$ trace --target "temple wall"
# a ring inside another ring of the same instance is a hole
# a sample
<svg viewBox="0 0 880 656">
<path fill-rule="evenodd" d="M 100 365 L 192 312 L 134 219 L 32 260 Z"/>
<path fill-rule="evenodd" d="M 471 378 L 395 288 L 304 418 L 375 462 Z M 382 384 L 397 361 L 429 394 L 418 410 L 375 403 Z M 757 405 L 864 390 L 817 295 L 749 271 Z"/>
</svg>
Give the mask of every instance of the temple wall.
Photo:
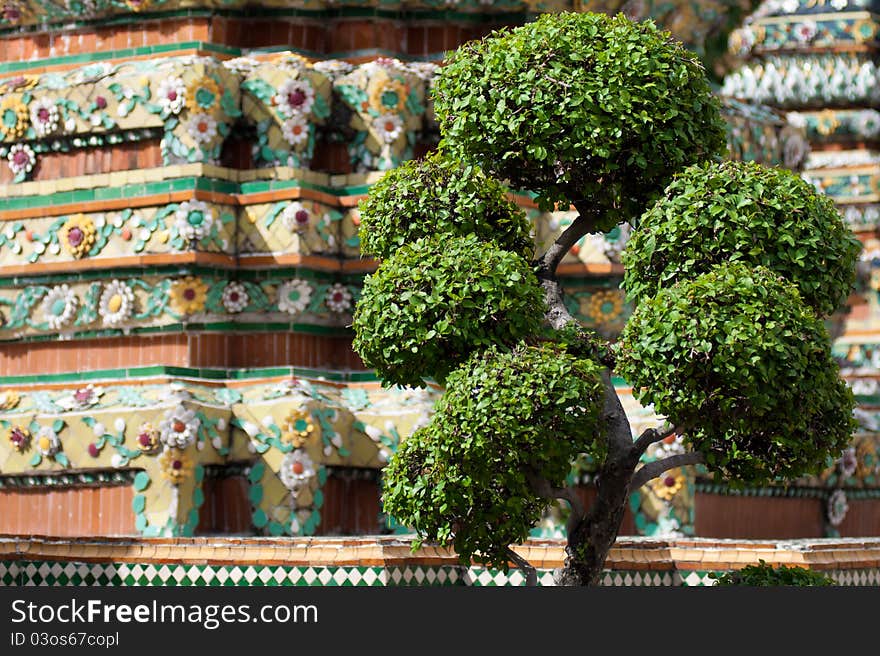
<svg viewBox="0 0 880 656">
<path fill-rule="evenodd" d="M 364 278 L 377 264 L 359 255 L 357 204 L 383 172 L 434 147 L 438 138 L 429 91 L 443 52 L 504 24 L 519 24 L 540 11 L 570 8 L 618 10 L 624 3 L 517 2 L 391 3 L 381 5 L 261 2 L 261 7 L 206 2 L 94 0 L 87 16 L 77 2 L 7 1 L 0 25 L 0 534 L 127 537 L 138 548 L 161 536 L 311 536 L 360 535 L 406 531 L 380 513 L 380 471 L 402 439 L 428 418 L 439 388 L 385 390 L 351 350 L 350 317 Z M 773 538 L 880 535 L 880 440 L 877 433 L 877 287 L 867 283 L 854 293 L 847 317 L 837 317 L 838 352 L 862 404 L 866 425 L 846 454 L 819 475 L 785 487 L 732 491 L 691 468 L 674 471 L 632 495 L 622 532 L 651 536 L 730 535 Z M 840 163 L 827 153 L 807 155 L 842 136 L 872 136 L 872 98 L 856 112 L 837 108 L 830 124 L 818 99 L 794 124 L 788 118 L 793 105 L 737 93 L 723 99 L 731 157 L 806 169 L 838 202 L 867 245 L 874 244 L 878 177 L 870 161 Z M 570 311 L 587 326 L 610 338 L 619 333 L 631 311 L 619 287 L 626 227 L 580 241 L 560 266 Z M 659 20 L 716 67 L 727 60 L 711 48 L 748 3 L 720 0 L 694 4 L 647 2 L 627 9 Z M 574 218 L 571 212 L 540 213 L 525 193 L 511 194 L 530 216 L 537 245 L 549 244 Z M 624 380 L 616 382 L 636 434 L 659 419 L 635 402 Z M 571 477 L 586 499 L 591 495 L 592 463 L 579 463 Z M 874 52 L 874 28 L 852 35 L 851 52 Z M 534 535 L 558 538 L 561 522 L 553 510 Z M 653 448 L 649 458 L 683 448 L 679 439 Z"/>
</svg>

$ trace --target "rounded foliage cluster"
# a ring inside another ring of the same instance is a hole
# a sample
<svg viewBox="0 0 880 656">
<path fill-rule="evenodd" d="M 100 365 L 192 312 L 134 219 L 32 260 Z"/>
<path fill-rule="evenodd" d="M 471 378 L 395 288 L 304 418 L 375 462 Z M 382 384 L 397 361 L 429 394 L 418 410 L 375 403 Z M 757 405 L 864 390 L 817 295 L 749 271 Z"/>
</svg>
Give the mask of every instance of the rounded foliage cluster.
<svg viewBox="0 0 880 656">
<path fill-rule="evenodd" d="M 532 255 L 533 244 L 530 235 L 530 225 L 523 211 L 506 197 L 506 191 L 500 183 L 484 175 L 478 167 L 462 164 L 438 151 L 420 160 L 411 160 L 388 172 L 372 187 L 368 196 L 360 205 L 360 236 L 362 253 L 384 259 L 390 257 L 395 250 L 407 243 L 426 236 L 443 233 L 454 235 L 476 234 L 482 241 L 493 241 L 502 249 L 514 251 L 528 258 Z"/>
<path fill-rule="evenodd" d="M 657 412 L 684 427 L 691 447 L 705 455 L 707 467 L 736 481 L 755 482 L 794 477 L 820 469 L 828 456 L 836 456 L 845 447 L 853 431 L 853 396 L 841 378 L 830 352 L 830 340 L 825 327 L 801 299 L 796 287 L 766 268 L 734 263 L 715 266 L 710 272 L 665 289 L 639 305 L 622 334 L 618 347 L 618 372 L 630 382 L 639 401 L 653 404 Z"/>
<path fill-rule="evenodd" d="M 483 40 L 467 43 L 454 52 L 436 79 L 435 107 L 444 141 L 453 154 L 480 164 L 488 173 L 519 188 L 535 191 L 542 208 L 584 200 L 594 205 L 603 217 L 597 228 L 602 231 L 638 216 L 680 168 L 723 152 L 727 138 L 718 105 L 699 60 L 650 22 L 634 23 L 623 16 L 583 13 L 544 14 L 535 21 L 514 29 L 497 31 Z"/>
<path fill-rule="evenodd" d="M 545 310 L 542 289 L 528 262 L 517 254 L 500 249 L 492 243 L 481 241 L 477 236 L 455 237 L 436 235 L 401 247 L 371 275 L 366 277 L 362 295 L 353 317 L 355 336 L 353 347 L 367 365 L 375 368 L 386 384 L 424 386 L 423 378 L 432 377 L 439 382 L 474 350 L 497 344 L 511 344 L 539 330 Z"/>
<path fill-rule="evenodd" d="M 530 485 L 530 475 L 542 478 L 555 486 L 561 486 L 577 453 L 587 452 L 597 457 L 597 426 L 602 405 L 603 391 L 599 364 L 570 355 L 559 345 L 528 346 L 521 344 L 509 352 L 491 347 L 477 354 L 449 376 L 447 389 L 430 423 L 406 439 L 385 472 L 383 503 L 385 512 L 417 531 L 421 537 L 452 545 L 463 561 L 479 555 L 495 566 L 507 568 L 507 545 L 524 541 L 548 504 Z"/>
<path fill-rule="evenodd" d="M 757 565 L 749 565 L 741 569 L 731 571 L 718 575 L 711 575 L 715 580 L 714 586 L 739 586 L 762 587 L 777 586 L 820 587 L 835 586 L 835 580 L 823 573 L 796 566 L 785 566 L 773 567 L 761 559 Z"/>
<path fill-rule="evenodd" d="M 625 269 L 624 285 L 631 299 L 638 301 L 679 280 L 692 278 L 723 262 L 735 261 L 768 267 L 796 285 L 804 301 L 822 315 L 830 315 L 847 297 L 855 280 L 855 263 L 861 247 L 858 240 L 847 227 L 831 199 L 819 193 L 798 175 L 786 170 L 765 167 L 755 163 L 727 161 L 692 166 L 677 176 L 660 199 L 643 216 L 623 254 Z"/>
</svg>

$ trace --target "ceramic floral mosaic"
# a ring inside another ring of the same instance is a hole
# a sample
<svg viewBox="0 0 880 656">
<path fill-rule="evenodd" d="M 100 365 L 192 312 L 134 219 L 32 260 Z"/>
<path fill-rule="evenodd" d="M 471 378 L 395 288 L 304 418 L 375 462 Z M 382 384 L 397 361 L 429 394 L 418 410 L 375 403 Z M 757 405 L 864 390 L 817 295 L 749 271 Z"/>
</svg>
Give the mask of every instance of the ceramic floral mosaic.
<svg viewBox="0 0 880 656">
<path fill-rule="evenodd" d="M 0 414 L 0 478 L 83 470 L 131 471 L 135 527 L 143 536 L 192 535 L 198 520 L 198 509 L 204 501 L 202 485 L 205 466 L 246 461 L 253 530 L 271 535 L 314 535 L 321 521 L 322 490 L 330 466 L 380 469 L 388 460 L 402 437 L 428 418 L 438 394 L 436 390 L 423 390 L 416 394 L 400 390 L 383 390 L 375 384 L 354 387 L 298 378 L 285 378 L 232 387 L 178 382 L 156 384 L 146 380 L 131 380 L 129 385 L 94 385 L 51 391 L 35 387 L 3 390 Z"/>
</svg>

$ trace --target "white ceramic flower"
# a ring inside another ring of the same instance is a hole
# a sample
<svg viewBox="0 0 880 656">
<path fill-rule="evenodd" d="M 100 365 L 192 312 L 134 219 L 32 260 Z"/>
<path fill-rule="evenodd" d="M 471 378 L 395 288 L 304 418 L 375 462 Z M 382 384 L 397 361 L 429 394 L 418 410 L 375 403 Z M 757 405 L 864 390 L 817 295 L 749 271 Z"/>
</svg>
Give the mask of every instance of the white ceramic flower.
<svg viewBox="0 0 880 656">
<path fill-rule="evenodd" d="M 310 213 L 301 202 L 290 202 L 281 214 L 281 220 L 285 228 L 292 232 L 303 232 L 310 226 Z"/>
<path fill-rule="evenodd" d="M 10 149 L 7 155 L 7 159 L 9 167 L 14 174 L 29 173 L 33 168 L 36 162 L 36 155 L 32 148 L 26 144 L 14 144 Z"/>
<path fill-rule="evenodd" d="M 178 406 L 166 412 L 159 425 L 160 435 L 160 440 L 166 447 L 184 449 L 196 440 L 200 425 L 200 421 L 193 410 L 187 409 L 182 405 Z"/>
<path fill-rule="evenodd" d="M 829 497 L 827 505 L 827 509 L 828 519 L 832 526 L 838 526 L 843 522 L 848 510 L 848 502 L 845 492 L 840 489 L 836 489 Z"/>
<path fill-rule="evenodd" d="M 240 75 L 247 75 L 251 73 L 263 63 L 253 57 L 239 57 L 229 60 L 223 61 L 222 63 L 223 67 Z"/>
<path fill-rule="evenodd" d="M 197 113 L 191 117 L 187 127 L 188 134 L 199 144 L 207 143 L 213 140 L 217 133 L 217 123 L 215 119 L 209 115 L 204 113 Z"/>
<path fill-rule="evenodd" d="M 43 137 L 54 132 L 58 129 L 59 121 L 59 113 L 54 101 L 49 99 L 40 99 L 32 102 L 30 106 L 30 113 L 31 123 L 38 137 Z"/>
<path fill-rule="evenodd" d="M 395 114 L 384 114 L 373 120 L 372 125 L 374 131 L 378 139 L 384 143 L 392 143 L 400 137 L 403 131 L 403 123 L 400 117 Z"/>
<path fill-rule="evenodd" d="M 156 96 L 160 105 L 164 110 L 170 114 L 178 114 L 184 106 L 185 102 L 186 87 L 183 81 L 180 77 L 171 77 L 163 79 L 160 83 L 156 92 Z"/>
<path fill-rule="evenodd" d="M 74 319 L 78 305 L 78 298 L 73 290 L 66 284 L 53 287 L 46 295 L 41 306 L 43 315 L 50 329 L 55 330 L 67 326 Z"/>
<path fill-rule="evenodd" d="M 440 67 L 436 64 L 431 62 L 411 62 L 406 64 L 406 68 L 416 74 L 421 79 L 425 81 L 432 81 Z"/>
<path fill-rule="evenodd" d="M 286 120 L 282 123 L 282 134 L 284 138 L 291 146 L 296 146 L 308 140 L 309 132 L 309 124 L 303 115 L 298 115 Z"/>
<path fill-rule="evenodd" d="M 118 280 L 113 280 L 104 287 L 100 297 L 98 311 L 104 325 L 114 326 L 124 323 L 132 314 L 134 302 L 134 293 L 127 284 Z"/>
<path fill-rule="evenodd" d="M 44 426 L 40 428 L 34 443 L 40 454 L 45 457 L 52 457 L 60 450 L 61 446 L 60 438 L 54 430 L 48 426 Z"/>
<path fill-rule="evenodd" d="M 316 61 L 311 67 L 333 79 L 349 73 L 354 70 L 354 66 L 347 61 L 335 59 Z"/>
<path fill-rule="evenodd" d="M 351 308 L 352 295 L 346 287 L 339 283 L 334 283 L 327 292 L 325 300 L 326 305 L 334 312 L 341 313 L 345 312 Z"/>
<path fill-rule="evenodd" d="M 856 451 L 854 447 L 848 447 L 842 454 L 839 463 L 840 472 L 843 477 L 851 477 L 856 473 L 858 466 L 858 459 Z"/>
<path fill-rule="evenodd" d="M 858 113 L 855 123 L 856 128 L 861 136 L 869 137 L 875 137 L 880 131 L 880 114 L 875 110 L 863 110 Z"/>
<path fill-rule="evenodd" d="M 273 102 L 276 106 L 280 114 L 285 117 L 292 117 L 298 115 L 304 115 L 309 113 L 314 102 L 315 94 L 314 90 L 309 82 L 304 79 L 291 79 L 282 84 L 277 93 L 273 98 Z"/>
<path fill-rule="evenodd" d="M 293 315 L 298 314 L 304 311 L 308 305 L 313 292 L 311 285 L 307 281 L 300 279 L 294 279 L 281 284 L 278 289 L 278 304 L 279 310 Z"/>
<path fill-rule="evenodd" d="M 297 449 L 286 454 L 282 462 L 279 476 L 282 483 L 289 489 L 293 491 L 297 491 L 311 479 L 316 473 L 314 463 L 305 451 L 301 449 Z"/>
<path fill-rule="evenodd" d="M 660 459 L 674 455 L 686 453 L 682 435 L 673 435 L 656 444 L 653 454 L 655 458 Z"/>
<path fill-rule="evenodd" d="M 71 393 L 58 398 L 55 403 L 66 410 L 76 410 L 91 407 L 97 404 L 105 391 L 101 388 L 90 384 L 85 387 L 77 389 Z M 100 428 L 102 436 L 104 428 L 102 424 L 99 423 L 94 426 L 96 431 Z"/>
<path fill-rule="evenodd" d="M 819 29 L 813 21 L 805 21 L 794 27 L 794 35 L 796 39 L 802 43 L 808 43 L 816 38 L 816 34 L 818 34 Z"/>
<path fill-rule="evenodd" d="M 240 313 L 248 304 L 249 300 L 249 296 L 244 285 L 238 282 L 230 282 L 224 289 L 222 295 L 222 302 L 228 313 Z"/>
<path fill-rule="evenodd" d="M 175 213 L 175 227 L 180 235 L 187 241 L 199 241 L 208 235 L 214 222 L 214 211 L 208 204 L 202 201 L 193 200 L 180 203 Z"/>
<path fill-rule="evenodd" d="M 160 394 L 160 399 L 164 402 L 173 402 L 179 404 L 192 398 L 191 394 L 183 384 L 179 382 L 172 382 Z"/>
</svg>

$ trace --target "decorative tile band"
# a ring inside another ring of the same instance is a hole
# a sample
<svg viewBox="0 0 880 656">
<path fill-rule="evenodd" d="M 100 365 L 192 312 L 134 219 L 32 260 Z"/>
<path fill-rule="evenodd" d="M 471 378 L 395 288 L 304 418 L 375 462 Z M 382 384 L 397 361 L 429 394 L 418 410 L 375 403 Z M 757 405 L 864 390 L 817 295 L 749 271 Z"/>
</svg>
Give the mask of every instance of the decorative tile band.
<svg viewBox="0 0 880 656">
<path fill-rule="evenodd" d="M 231 329 L 241 329 L 250 324 L 276 324 L 291 327 L 294 322 L 326 326 L 342 327 L 349 324 L 354 305 L 361 294 L 359 285 L 344 284 L 329 276 L 260 278 L 253 281 L 230 276 L 228 272 L 217 272 L 211 275 L 144 276 L 96 281 L 72 280 L 68 283 L 30 285 L 20 288 L 0 288 L 0 338 L 15 339 L 38 334 L 58 334 L 71 338 L 83 332 L 99 330 L 104 334 L 126 334 L 134 328 L 146 329 L 184 324 L 212 324 L 228 322 Z"/>
<path fill-rule="evenodd" d="M 313 64 L 301 56 L 289 52 L 270 55 L 269 61 L 246 57 L 222 62 L 212 57 L 188 56 L 129 61 L 117 64 L 97 63 L 70 71 L 18 76 L 0 81 L 0 143 L 0 157 L 5 157 L 17 183 L 26 180 L 37 165 L 39 153 L 102 144 L 113 133 L 133 131 L 145 137 L 144 129 L 162 129 L 161 149 L 164 166 L 201 162 L 219 164 L 222 145 L 237 120 L 245 121 L 257 131 L 253 152 L 256 166 L 309 167 L 318 132 L 331 115 L 331 107 L 336 103 L 343 122 L 331 128 L 356 131 L 353 139 L 348 139 L 352 164 L 356 171 L 388 170 L 410 157 L 419 132 L 432 126 L 423 120 L 427 110 L 425 91 L 437 65 L 425 63 L 409 64 L 385 58 L 357 66 L 333 59 Z"/>
<path fill-rule="evenodd" d="M 410 586 L 466 586 L 479 587 L 524 586 L 524 578 L 518 570 L 503 571 L 478 567 L 435 567 L 423 566 L 401 567 L 296 567 L 275 565 L 255 566 L 184 565 L 168 564 L 89 563 L 38 561 L 0 561 L 0 586 L 166 586 L 226 587 L 231 586 L 270 587 L 286 586 L 325 587 L 368 586 L 373 587 Z M 715 581 L 709 576 L 722 571 L 656 572 L 613 570 L 604 573 L 600 584 L 607 587 L 675 587 L 713 586 Z M 880 569 L 824 571 L 842 586 L 880 586 Z M 554 586 L 552 570 L 538 569 L 538 583 L 542 586 Z"/>
<path fill-rule="evenodd" d="M 0 476 L 0 489 L 33 488 L 49 488 L 53 487 L 66 488 L 72 488 L 86 486 L 94 486 L 131 485 L 137 473 L 137 470 L 119 470 L 115 471 L 101 471 L 87 472 L 33 475 Z"/>
<path fill-rule="evenodd" d="M 292 366 L 261 368 L 235 369 L 209 368 L 196 368 L 169 366 L 155 366 L 153 367 L 134 367 L 126 369 L 108 369 L 79 372 L 0 377 L 0 385 L 5 387 L 30 386 L 35 384 L 39 387 L 57 385 L 68 385 L 77 386 L 90 381 L 99 382 L 112 381 L 115 385 L 138 384 L 156 382 L 144 379 L 161 379 L 180 378 L 192 380 L 201 378 L 204 385 L 210 381 L 226 381 L 239 384 L 243 381 L 258 382 L 263 379 L 293 379 L 300 378 L 320 380 L 325 384 L 354 383 L 375 383 L 369 387 L 379 387 L 379 380 L 373 371 L 334 371 Z"/>
<path fill-rule="evenodd" d="M 282 166 L 309 169 L 318 137 L 346 144 L 353 172 L 386 171 L 413 157 L 416 142 L 436 143 L 437 131 L 429 89 L 439 66 L 429 62 L 409 63 L 383 57 L 357 66 L 341 60 L 310 61 L 289 51 L 268 55 L 268 59 L 244 57 L 224 61 L 204 56 L 184 56 L 130 61 L 114 64 L 99 62 L 68 71 L 14 76 L 0 81 L 0 151 L 18 184 L 30 178 L 42 153 L 86 147 L 113 146 L 115 142 L 160 136 L 163 165 L 219 164 L 222 145 L 238 124 L 246 124 L 255 135 L 251 151 L 256 168 Z M 742 122 L 740 109 L 728 107 L 726 112 Z M 734 154 L 743 149 L 732 144 Z"/>
<path fill-rule="evenodd" d="M 847 0 L 835 0 L 821 13 L 794 13 L 782 16 L 762 17 L 750 16 L 747 25 L 732 32 L 729 38 L 729 50 L 732 54 L 741 56 L 783 50 L 824 49 L 843 46 L 873 46 L 877 45 L 878 15 L 865 11 L 846 11 Z"/>
<path fill-rule="evenodd" d="M 789 112 L 786 119 L 793 124 L 805 127 L 807 136 L 811 143 L 850 141 L 868 141 L 875 140 L 880 134 L 880 113 L 873 109 L 824 109 L 816 111 Z M 828 157 L 833 153 L 812 153 L 813 157 Z"/>
<path fill-rule="evenodd" d="M 715 494 L 727 496 L 802 498 L 809 498 L 827 500 L 836 488 L 780 487 L 750 488 L 735 489 L 723 484 L 715 484 L 710 482 L 697 480 L 695 487 L 696 492 L 704 494 Z M 846 489 L 846 496 L 851 499 L 880 499 L 880 489 Z M 878 454 L 874 451 L 863 455 L 869 456 L 869 468 L 874 469 Z M 870 476 L 871 480 L 876 480 L 876 476 Z"/>
<path fill-rule="evenodd" d="M 836 203 L 876 203 L 880 198 L 880 165 L 870 164 L 850 168 L 820 169 L 813 169 L 802 173 L 803 178 L 815 186 L 817 190 L 832 197 Z"/>
<path fill-rule="evenodd" d="M 721 90 L 722 94 L 749 101 L 769 104 L 773 106 L 800 109 L 807 107 L 819 107 L 863 105 L 874 106 L 880 101 L 880 85 L 878 81 L 878 68 L 871 55 L 854 53 L 795 55 L 772 55 L 744 66 L 726 76 Z"/>
<path fill-rule="evenodd" d="M 438 391 L 349 387 L 316 380 L 286 379 L 233 387 L 192 383 L 150 384 L 135 386 L 93 385 L 71 389 L 10 389 L 0 392 L 0 487 L 46 489 L 90 484 L 130 484 L 134 493 L 131 507 L 136 530 L 144 536 L 192 535 L 199 521 L 198 508 L 206 501 L 202 490 L 206 467 L 213 466 L 212 473 L 229 464 L 247 474 L 254 532 L 272 535 L 313 535 L 320 524 L 327 468 L 335 466 L 378 469 L 386 463 L 402 437 L 430 415 Z"/>
<path fill-rule="evenodd" d="M 0 562 L 0 586 L 170 586 L 224 587 L 229 586 L 275 587 L 280 586 L 328 587 L 461 586 L 484 587 L 524 586 L 524 576 L 513 568 L 507 572 L 474 566 L 468 567 L 417 566 L 405 567 L 296 567 L 276 565 L 257 566 L 102 563 L 89 563 L 38 561 Z M 648 586 L 712 586 L 711 572 L 656 572 L 616 570 L 604 574 L 600 585 L 617 587 Z M 879 579 L 877 569 L 838 574 L 839 578 L 852 582 L 848 585 L 870 585 Z M 538 583 L 542 586 L 554 586 L 552 570 L 538 569 Z"/>
</svg>

